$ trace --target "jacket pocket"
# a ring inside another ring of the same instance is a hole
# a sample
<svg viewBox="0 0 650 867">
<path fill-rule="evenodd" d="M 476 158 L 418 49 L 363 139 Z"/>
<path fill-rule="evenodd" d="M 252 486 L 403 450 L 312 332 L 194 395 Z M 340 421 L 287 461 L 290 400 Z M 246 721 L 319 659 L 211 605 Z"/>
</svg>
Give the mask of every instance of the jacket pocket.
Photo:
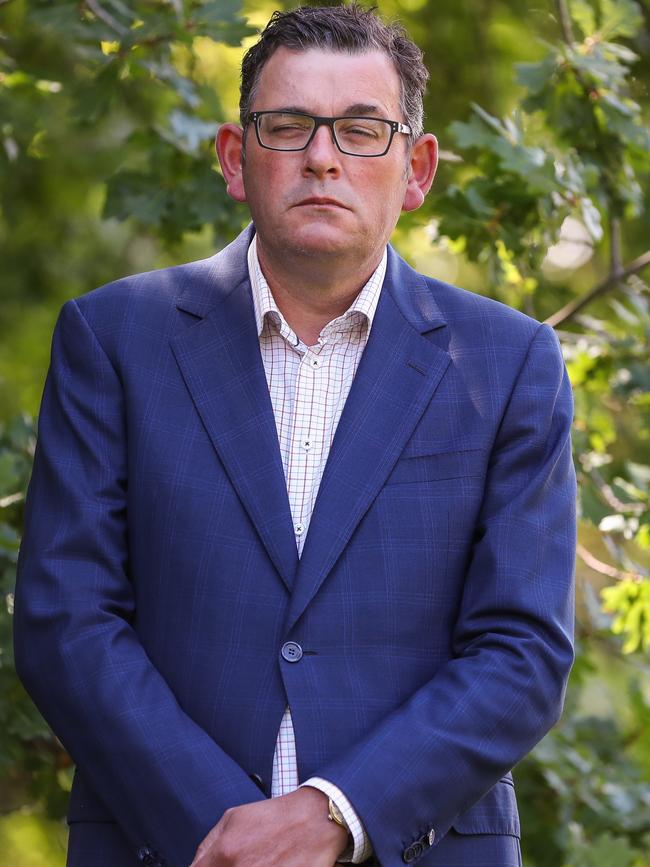
<svg viewBox="0 0 650 867">
<path fill-rule="evenodd" d="M 437 453 L 425 455 L 412 455 L 400 458 L 385 482 L 388 485 L 482 476 L 485 471 L 485 452 L 482 448 L 462 451 Z"/>
<path fill-rule="evenodd" d="M 515 791 L 511 776 L 507 775 L 503 778 L 482 798 L 468 810 L 457 818 L 451 826 L 460 834 L 505 834 L 520 837 L 520 825 Z"/>
</svg>

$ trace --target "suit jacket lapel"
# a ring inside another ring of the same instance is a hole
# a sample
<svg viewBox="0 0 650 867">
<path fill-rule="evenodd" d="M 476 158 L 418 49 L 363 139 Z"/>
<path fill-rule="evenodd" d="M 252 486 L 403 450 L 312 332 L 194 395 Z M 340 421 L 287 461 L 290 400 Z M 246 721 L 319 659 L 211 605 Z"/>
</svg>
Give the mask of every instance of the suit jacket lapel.
<svg viewBox="0 0 650 867">
<path fill-rule="evenodd" d="M 177 307 L 200 319 L 172 339 L 171 345 L 189 392 L 213 444 L 268 553 L 287 587 L 291 589 L 298 559 L 274 416 L 259 347 L 245 253 L 253 233 L 250 228 L 216 257 L 194 265 L 190 281 L 178 300 Z"/>
<path fill-rule="evenodd" d="M 423 335 L 446 324 L 423 278 L 411 269 L 389 248 L 388 271 L 369 338 L 339 423 L 324 472 L 297 574 L 286 627 L 288 632 L 301 615 L 338 559 L 352 534 L 384 483 L 449 365 L 449 354 Z"/>
</svg>

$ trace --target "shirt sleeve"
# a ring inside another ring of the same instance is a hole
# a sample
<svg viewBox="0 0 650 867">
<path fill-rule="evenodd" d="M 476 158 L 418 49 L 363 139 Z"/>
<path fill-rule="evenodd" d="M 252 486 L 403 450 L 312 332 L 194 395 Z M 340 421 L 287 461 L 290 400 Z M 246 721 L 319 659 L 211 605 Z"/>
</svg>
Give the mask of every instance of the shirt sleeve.
<svg viewBox="0 0 650 867">
<path fill-rule="evenodd" d="M 341 812 L 353 839 L 353 845 L 344 851 L 338 859 L 339 862 L 361 863 L 370 857 L 373 853 L 372 844 L 357 814 L 349 800 L 337 786 L 319 777 L 311 777 L 301 786 L 310 786 L 318 789 L 332 799 Z"/>
</svg>

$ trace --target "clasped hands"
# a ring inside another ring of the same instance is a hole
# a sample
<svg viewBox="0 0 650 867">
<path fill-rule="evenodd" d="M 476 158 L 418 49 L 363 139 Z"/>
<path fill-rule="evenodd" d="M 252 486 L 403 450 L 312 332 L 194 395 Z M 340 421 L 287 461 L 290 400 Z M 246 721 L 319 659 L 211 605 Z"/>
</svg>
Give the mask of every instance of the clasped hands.
<svg viewBox="0 0 650 867">
<path fill-rule="evenodd" d="M 227 810 L 198 847 L 190 867 L 308 867 L 336 867 L 337 859 L 348 846 L 348 834 L 342 827 L 328 819 L 328 798 L 322 791 L 311 787 L 303 787 L 285 796 L 243 805 Z"/>
</svg>

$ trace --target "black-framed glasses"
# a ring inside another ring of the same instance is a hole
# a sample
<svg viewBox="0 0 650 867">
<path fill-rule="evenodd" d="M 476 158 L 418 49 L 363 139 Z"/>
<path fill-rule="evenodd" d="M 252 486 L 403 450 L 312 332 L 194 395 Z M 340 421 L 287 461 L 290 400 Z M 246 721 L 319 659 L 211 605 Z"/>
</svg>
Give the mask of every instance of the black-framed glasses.
<svg viewBox="0 0 650 867">
<path fill-rule="evenodd" d="M 330 128 L 336 146 L 343 154 L 365 157 L 376 157 L 385 155 L 389 149 L 395 133 L 411 134 L 411 127 L 400 122 L 376 117 L 350 116 L 333 117 L 315 116 L 304 113 L 272 110 L 251 112 L 250 119 L 254 125 L 258 142 L 263 148 L 279 151 L 300 151 L 307 148 L 319 127 L 324 125 Z"/>
</svg>

